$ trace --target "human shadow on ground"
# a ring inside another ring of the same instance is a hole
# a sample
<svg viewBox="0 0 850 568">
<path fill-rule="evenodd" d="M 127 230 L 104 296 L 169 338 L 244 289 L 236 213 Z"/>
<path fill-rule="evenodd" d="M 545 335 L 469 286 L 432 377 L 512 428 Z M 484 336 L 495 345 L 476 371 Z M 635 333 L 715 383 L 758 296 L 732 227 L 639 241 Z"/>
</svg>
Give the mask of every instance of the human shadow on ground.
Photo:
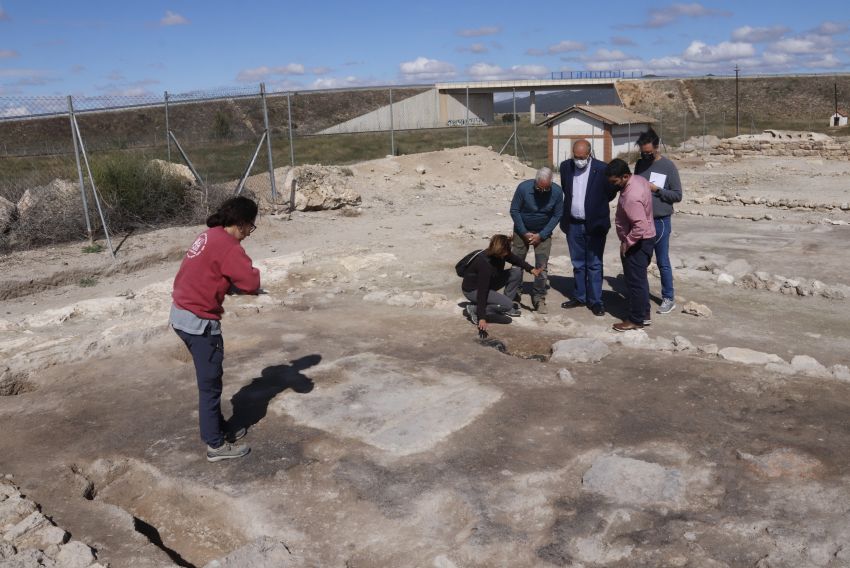
<svg viewBox="0 0 850 568">
<path fill-rule="evenodd" d="M 322 358 L 320 354 L 312 354 L 297 359 L 288 364 L 270 366 L 262 370 L 261 377 L 255 378 L 248 384 L 242 387 L 231 399 L 233 414 L 229 424 L 235 429 L 243 427 L 248 428 L 255 425 L 266 416 L 270 401 L 285 390 L 290 389 L 297 393 L 304 394 L 311 392 L 314 387 L 313 381 L 301 372 L 305 370 L 319 364 Z"/>
</svg>

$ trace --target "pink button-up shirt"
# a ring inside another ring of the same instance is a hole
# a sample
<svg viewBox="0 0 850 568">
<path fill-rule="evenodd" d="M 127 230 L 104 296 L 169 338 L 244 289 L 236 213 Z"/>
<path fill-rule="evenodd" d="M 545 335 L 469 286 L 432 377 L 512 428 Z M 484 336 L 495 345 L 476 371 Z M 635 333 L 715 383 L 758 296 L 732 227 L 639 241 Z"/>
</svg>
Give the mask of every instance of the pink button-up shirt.
<svg viewBox="0 0 850 568">
<path fill-rule="evenodd" d="M 629 248 L 642 239 L 654 238 L 656 234 L 653 216 L 651 191 L 649 182 L 641 176 L 632 175 L 619 197 L 615 219 L 616 231 L 619 239 Z"/>
</svg>

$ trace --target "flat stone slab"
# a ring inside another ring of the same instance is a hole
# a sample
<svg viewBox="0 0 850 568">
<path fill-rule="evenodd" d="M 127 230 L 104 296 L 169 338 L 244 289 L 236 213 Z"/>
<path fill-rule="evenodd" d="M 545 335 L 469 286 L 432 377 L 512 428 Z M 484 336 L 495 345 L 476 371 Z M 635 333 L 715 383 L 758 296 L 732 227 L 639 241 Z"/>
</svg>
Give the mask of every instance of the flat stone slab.
<svg viewBox="0 0 850 568">
<path fill-rule="evenodd" d="M 469 375 L 445 372 L 433 367 L 423 367 L 405 360 L 368 353 L 340 359 L 315 370 L 333 376 L 334 381 L 324 381 L 317 376 L 315 389 L 307 395 L 282 399 L 273 403 L 274 410 L 288 414 L 300 423 L 327 431 L 342 437 L 355 438 L 380 449 L 401 456 L 429 450 L 442 440 L 471 423 L 502 396 L 502 392 L 494 388 L 480 385 Z"/>
<path fill-rule="evenodd" d="M 601 495 L 616 503 L 630 505 L 652 505 L 677 504 L 684 500 L 686 486 L 682 474 L 679 470 L 664 467 L 658 464 L 626 457 L 607 455 L 595 459 L 591 467 L 582 477 L 582 485 L 584 490 Z"/>
<path fill-rule="evenodd" d="M 561 363 L 596 363 L 611 353 L 609 347 L 603 342 L 597 339 L 587 338 L 576 338 L 572 339 L 562 340 L 552 344 L 552 355 L 550 361 Z"/>
<path fill-rule="evenodd" d="M 746 348 L 731 347 L 720 349 L 719 354 L 723 359 L 734 362 L 755 365 L 765 365 L 769 363 L 784 363 L 784 360 L 777 355 L 760 352 Z"/>
</svg>

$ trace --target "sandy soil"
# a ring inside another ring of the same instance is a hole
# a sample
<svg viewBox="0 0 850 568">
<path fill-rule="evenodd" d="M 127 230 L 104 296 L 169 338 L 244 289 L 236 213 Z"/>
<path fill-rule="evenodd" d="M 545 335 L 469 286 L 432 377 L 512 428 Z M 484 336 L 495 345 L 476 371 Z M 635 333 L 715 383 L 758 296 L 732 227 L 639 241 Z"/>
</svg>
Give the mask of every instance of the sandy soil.
<svg viewBox="0 0 850 568">
<path fill-rule="evenodd" d="M 166 325 L 171 279 L 198 226 L 130 235 L 113 264 L 107 254 L 83 254 L 78 244 L 1 258 L 0 344 L 9 396 L 0 396 L 2 470 L 64 528 L 113 566 L 204 565 L 266 536 L 285 542 L 297 566 L 728 566 L 793 567 L 850 565 L 850 478 L 850 380 L 846 265 L 850 214 L 839 206 L 850 200 L 850 163 L 755 158 L 744 161 L 682 162 L 686 198 L 673 222 L 677 304 L 695 300 L 714 312 L 708 319 L 679 312 L 654 316 L 652 328 L 619 336 L 608 329 L 625 310 L 615 236 L 610 234 L 605 257 L 607 317 L 557 307 L 573 286 L 567 247 L 560 231 L 553 246 L 549 316 L 527 311 L 510 325 L 494 326 L 492 335 L 506 343 L 508 354 L 477 344 L 473 326 L 461 316 L 459 283 L 452 264 L 495 232 L 510 232 L 508 205 L 515 186 L 534 172 L 481 147 L 372 161 L 355 166 L 352 182 L 364 200 L 360 210 L 264 216 L 245 247 L 262 268 L 267 296 L 229 298 L 224 322 L 226 407 L 251 425 L 252 454 L 239 462 L 207 464 L 197 435 L 194 378 L 185 350 Z M 536 361 L 528 356 L 550 354 L 552 343 L 569 338 L 592 338 L 611 351 L 598 363 Z M 733 195 L 810 200 L 813 207 L 781 207 L 713 199 Z M 97 279 L 92 287 L 79 287 L 82 278 Z M 157 532 L 138 530 L 140 520 Z"/>
</svg>

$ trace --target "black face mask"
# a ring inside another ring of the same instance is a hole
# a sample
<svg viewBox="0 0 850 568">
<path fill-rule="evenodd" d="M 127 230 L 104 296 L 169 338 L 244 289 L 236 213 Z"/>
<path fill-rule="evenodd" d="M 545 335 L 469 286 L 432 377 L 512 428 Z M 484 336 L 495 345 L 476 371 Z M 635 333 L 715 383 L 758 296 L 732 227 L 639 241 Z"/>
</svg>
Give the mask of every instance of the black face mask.
<svg viewBox="0 0 850 568">
<path fill-rule="evenodd" d="M 654 160 L 655 155 L 654 152 L 641 152 L 640 155 L 642 160 Z"/>
</svg>

